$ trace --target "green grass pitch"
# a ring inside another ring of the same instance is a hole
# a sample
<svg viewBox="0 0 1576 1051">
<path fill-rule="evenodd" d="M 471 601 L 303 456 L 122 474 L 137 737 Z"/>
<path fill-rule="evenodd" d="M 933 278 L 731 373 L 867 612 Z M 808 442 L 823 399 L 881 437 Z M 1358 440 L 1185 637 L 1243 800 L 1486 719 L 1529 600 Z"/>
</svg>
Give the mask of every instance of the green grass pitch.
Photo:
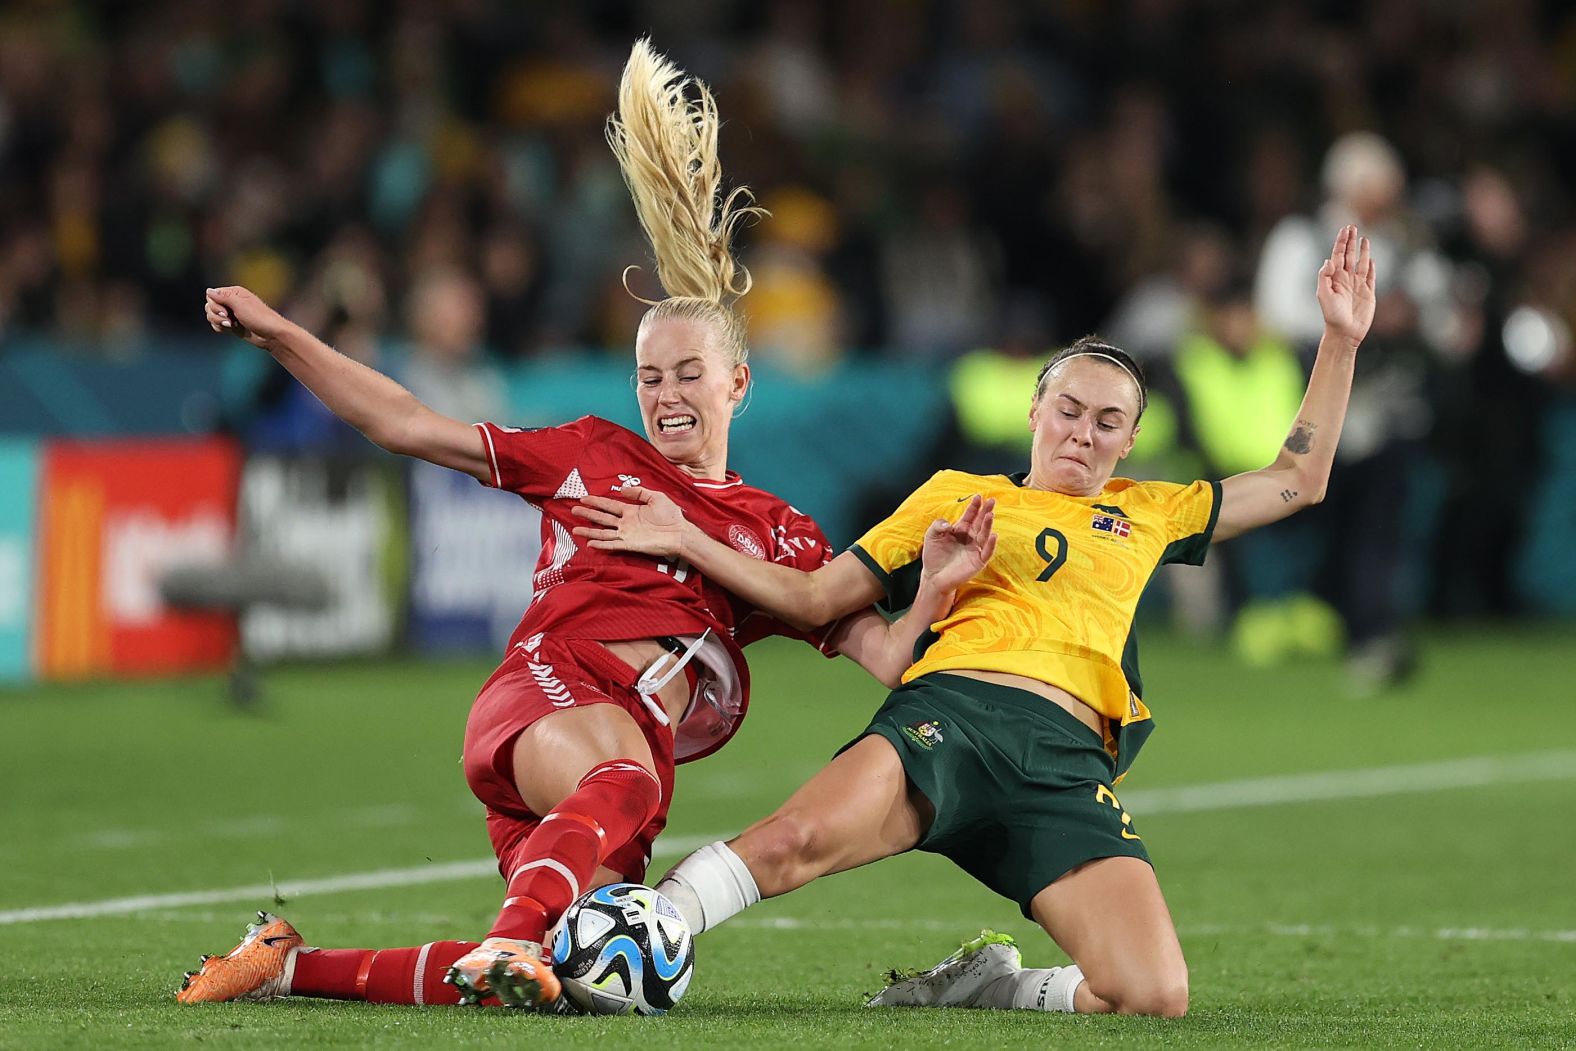
<svg viewBox="0 0 1576 1051">
<path fill-rule="evenodd" d="M 887 965 L 928 965 L 985 925 L 1018 935 L 1030 966 L 1062 962 L 1056 948 L 1015 910 L 936 857 L 912 854 L 825 881 L 756 908 L 698 942 L 697 977 L 685 1002 L 666 1019 L 556 1019 L 497 1011 L 308 1002 L 181 1008 L 171 994 L 199 953 L 228 950 L 253 909 L 273 906 L 266 892 L 235 899 L 234 888 L 280 886 L 287 899 L 277 908 L 321 946 L 407 945 L 483 932 L 500 897 L 479 815 L 458 765 L 464 716 L 487 663 L 412 661 L 272 669 L 264 703 L 254 714 L 228 708 L 218 680 L 9 689 L 0 702 L 0 1047 L 333 1046 L 496 1046 L 522 1038 L 555 1048 L 1058 1046 L 1576 1047 L 1576 656 L 1576 633 L 1549 627 L 1436 632 L 1428 637 L 1422 674 L 1404 689 L 1376 701 L 1350 700 L 1330 664 L 1250 671 L 1208 645 L 1146 637 L 1145 675 L 1159 728 L 1121 792 L 1156 861 L 1191 966 L 1192 1011 L 1180 1022 L 967 1011 L 871 1011 L 860 1006 Z M 658 874 L 684 849 L 733 832 L 772 809 L 863 723 L 882 693 L 854 667 L 784 643 L 754 647 L 755 707 L 739 738 L 715 757 L 683 769 Z M 213 894 L 84 918 L 43 918 L 46 907 L 185 892 Z M 393 870 L 414 872 L 408 885 L 302 892 L 291 884 Z M 453 862 L 473 862 L 445 881 L 422 876 Z"/>
</svg>

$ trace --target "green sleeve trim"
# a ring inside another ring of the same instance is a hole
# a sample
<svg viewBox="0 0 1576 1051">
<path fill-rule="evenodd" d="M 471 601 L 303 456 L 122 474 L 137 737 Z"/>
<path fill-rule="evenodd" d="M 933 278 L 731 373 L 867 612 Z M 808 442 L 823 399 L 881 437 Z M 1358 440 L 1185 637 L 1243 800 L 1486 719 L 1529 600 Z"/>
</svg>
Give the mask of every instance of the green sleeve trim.
<svg viewBox="0 0 1576 1051">
<path fill-rule="evenodd" d="M 1208 553 L 1212 536 L 1218 522 L 1223 492 L 1220 480 L 1209 480 L 1212 493 L 1212 505 L 1204 530 L 1173 542 L 1165 548 L 1159 564 L 1180 563 L 1190 565 L 1203 565 Z"/>
<path fill-rule="evenodd" d="M 1223 496 L 1223 487 L 1221 481 L 1211 479 L 1210 484 L 1213 497 L 1212 507 L 1204 530 L 1201 535 L 1206 549 L 1210 542 L 1219 518 Z"/>
<path fill-rule="evenodd" d="M 879 609 L 890 616 L 910 607 L 917 593 L 919 579 L 923 564 L 918 560 L 889 572 L 871 555 L 856 543 L 847 549 L 876 577 L 886 594 L 885 600 L 877 603 Z"/>
<path fill-rule="evenodd" d="M 871 571 L 885 590 L 889 592 L 892 582 L 891 574 L 871 555 L 856 543 L 850 546 L 847 551 L 852 554 Z"/>
</svg>

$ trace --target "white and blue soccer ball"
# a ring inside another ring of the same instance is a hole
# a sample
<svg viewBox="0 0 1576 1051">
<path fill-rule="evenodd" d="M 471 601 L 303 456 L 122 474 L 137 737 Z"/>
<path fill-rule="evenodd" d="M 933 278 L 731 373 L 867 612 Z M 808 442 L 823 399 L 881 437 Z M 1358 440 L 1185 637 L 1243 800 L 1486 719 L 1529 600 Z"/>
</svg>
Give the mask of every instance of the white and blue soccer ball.
<svg viewBox="0 0 1576 1051">
<path fill-rule="evenodd" d="M 551 942 L 552 965 L 568 999 L 584 1013 L 662 1015 L 674 1006 L 685 993 L 693 974 L 693 939 L 689 927 L 671 901 L 651 887 L 632 883 L 619 883 L 596 888 L 576 900 L 566 912 Z"/>
</svg>

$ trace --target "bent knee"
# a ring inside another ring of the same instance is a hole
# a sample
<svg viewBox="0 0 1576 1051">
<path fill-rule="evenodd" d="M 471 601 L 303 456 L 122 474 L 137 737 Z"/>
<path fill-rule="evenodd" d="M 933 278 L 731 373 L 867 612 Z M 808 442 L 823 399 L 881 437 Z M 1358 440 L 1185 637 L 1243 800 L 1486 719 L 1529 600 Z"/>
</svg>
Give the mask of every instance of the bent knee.
<svg viewBox="0 0 1576 1051">
<path fill-rule="evenodd" d="M 1189 990 L 1185 976 L 1180 982 L 1161 986 L 1146 990 L 1128 1013 L 1167 1018 L 1181 1018 L 1187 1013 L 1189 1002 Z"/>
<path fill-rule="evenodd" d="M 1186 1014 L 1189 1003 L 1188 973 L 1184 969 L 1177 973 L 1147 976 L 1139 980 L 1126 982 L 1114 988 L 1103 990 L 1092 985 L 1090 990 L 1109 1003 L 1117 1013 L 1168 1018 L 1180 1018 Z"/>
<path fill-rule="evenodd" d="M 806 815 L 790 811 L 773 814 L 746 831 L 735 846 L 735 852 L 745 859 L 760 884 L 763 894 L 781 893 L 813 878 L 821 858 L 823 839 L 815 822 Z M 772 890 L 767 889 L 767 883 L 774 885 Z"/>
</svg>

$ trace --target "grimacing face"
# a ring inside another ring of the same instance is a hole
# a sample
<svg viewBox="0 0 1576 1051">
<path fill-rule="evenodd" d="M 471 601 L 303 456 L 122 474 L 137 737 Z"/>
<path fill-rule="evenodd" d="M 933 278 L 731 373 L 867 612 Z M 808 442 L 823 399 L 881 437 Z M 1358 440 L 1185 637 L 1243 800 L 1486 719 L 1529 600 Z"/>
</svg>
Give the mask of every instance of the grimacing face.
<svg viewBox="0 0 1576 1051">
<path fill-rule="evenodd" d="M 1133 377 L 1116 364 L 1089 356 L 1076 356 L 1056 366 L 1046 375 L 1044 389 L 1031 408 L 1029 418 L 1032 440 L 1029 486 L 1076 496 L 1089 496 L 1098 493 L 1111 477 L 1119 461 L 1129 455 L 1139 428 L 1140 393 Z"/>
<path fill-rule="evenodd" d="M 702 320 L 667 318 L 643 323 L 636 339 L 635 387 L 647 438 L 665 457 L 696 476 L 720 479 L 725 471 L 728 433 L 733 411 L 748 387 L 750 371 L 747 364 L 734 365 L 718 345 L 716 325 Z"/>
</svg>

